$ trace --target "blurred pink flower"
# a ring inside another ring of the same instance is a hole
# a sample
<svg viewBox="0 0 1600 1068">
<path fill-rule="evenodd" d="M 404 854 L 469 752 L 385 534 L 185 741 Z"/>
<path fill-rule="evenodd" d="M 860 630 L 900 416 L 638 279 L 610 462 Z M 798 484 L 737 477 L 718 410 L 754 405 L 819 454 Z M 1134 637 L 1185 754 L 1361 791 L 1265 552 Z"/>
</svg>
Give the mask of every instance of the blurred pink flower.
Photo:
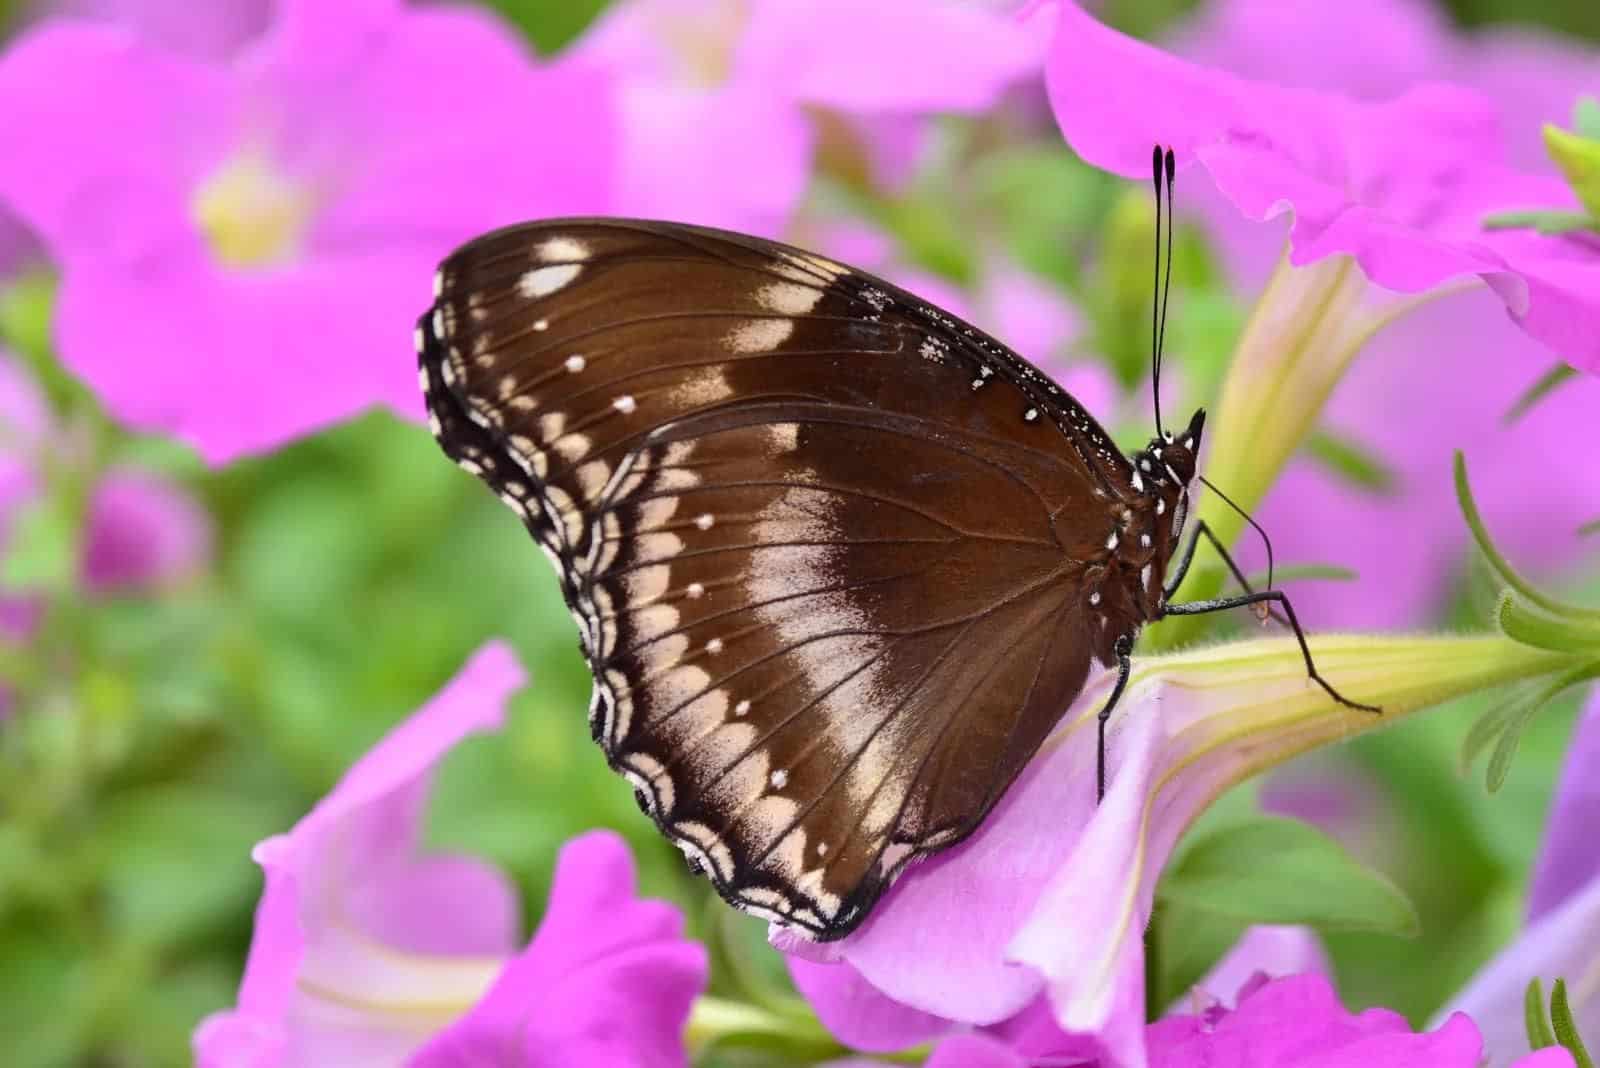
<svg viewBox="0 0 1600 1068">
<path fill-rule="evenodd" d="M 168 583 L 198 572 L 211 557 L 212 529 L 209 515 L 191 495 L 168 480 L 134 467 L 108 471 L 96 488 L 90 502 L 81 572 L 86 589 L 101 592 Z"/>
<path fill-rule="evenodd" d="M 1069 0 L 1057 0 L 1057 26 L 1046 68 L 1052 106 L 1067 141 L 1087 161 L 1128 177 L 1148 179 L 1152 143 L 1172 144 L 1181 165 L 1197 160 L 1228 199 L 1249 218 L 1267 220 L 1292 211 L 1289 261 L 1297 267 L 1342 254 L 1352 256 L 1372 283 L 1393 291 L 1418 294 L 1451 279 L 1478 275 L 1499 296 L 1525 330 L 1575 365 L 1600 373 L 1600 250 L 1586 239 L 1481 229 L 1484 215 L 1509 208 L 1573 208 L 1577 199 L 1559 178 L 1517 173 L 1506 166 L 1493 106 L 1473 92 L 1442 84 L 1420 85 L 1392 100 L 1376 104 L 1321 90 L 1290 88 L 1192 64 L 1102 26 Z"/>
<path fill-rule="evenodd" d="M 352 0 L 337 5 L 281 0 L 273 26 L 228 64 L 169 52 L 125 27 L 71 20 L 49 21 L 25 33 L 0 60 L 0 134 L 12 153 L 0 177 L 0 198 L 37 232 L 63 274 L 54 330 L 62 360 L 92 386 L 116 417 L 136 427 L 177 433 L 213 464 L 267 448 L 378 403 L 420 416 L 409 352 L 411 322 L 434 266 L 449 247 L 483 229 L 535 215 L 607 208 L 613 129 L 607 83 L 598 73 L 535 64 L 516 35 L 485 12 L 464 7 L 410 8 L 395 0 Z"/>
<path fill-rule="evenodd" d="M 1528 1048 L 1523 1008 L 1525 990 L 1532 979 L 1540 979 L 1547 994 L 1554 979 L 1566 979 L 1570 1005 L 1579 1031 L 1591 1050 L 1600 1042 L 1600 965 L 1600 852 L 1595 849 L 1596 827 L 1600 824 L 1600 694 L 1591 695 L 1568 750 L 1530 892 L 1528 926 L 1443 1011 L 1468 1011 L 1483 1026 L 1489 1068 L 1503 1068 Z"/>
<path fill-rule="evenodd" d="M 953 0 L 825 0 L 803 4 L 780 0 L 626 0 L 610 9 L 573 48 L 572 57 L 615 74 L 620 79 L 623 144 L 615 210 L 777 235 L 786 227 L 808 184 L 823 112 L 846 124 L 868 123 L 867 144 L 883 174 L 900 177 L 920 150 L 923 115 L 934 112 L 979 112 L 990 106 L 1007 86 L 1039 70 L 1042 36 L 1001 12 Z"/>
<path fill-rule="evenodd" d="M 91 491 L 78 571 L 84 589 L 99 594 L 163 586 L 182 580 L 203 569 L 211 557 L 212 522 L 202 506 L 180 485 L 148 471 L 124 466 L 103 473 Z M 68 430 L 58 425 L 37 387 L 12 357 L 0 352 L 0 543 L 10 539 L 17 519 L 45 490 L 43 471 L 50 465 L 69 466 L 76 461 L 77 444 Z M 15 597 L 8 619 L 30 621 L 36 613 L 34 596 Z M 12 628 L 18 637 L 32 627 Z"/>
<path fill-rule="evenodd" d="M 544 920 L 531 942 L 519 952 L 516 890 L 497 870 L 471 857 L 420 852 L 421 819 L 435 763 L 466 735 L 499 727 L 505 701 L 526 679 L 509 648 L 498 641 L 482 648 L 438 696 L 369 751 L 291 832 L 262 841 L 253 852 L 266 878 L 237 1008 L 207 1017 L 193 1040 L 201 1068 L 343 1065 L 436 1065 L 489 1062 L 499 1065 L 653 1066 L 684 1063 L 679 1035 L 691 1001 L 705 983 L 703 950 L 681 938 L 681 921 L 671 906 L 634 897 L 632 861 L 617 836 L 598 832 L 575 839 L 562 850 Z"/>
</svg>

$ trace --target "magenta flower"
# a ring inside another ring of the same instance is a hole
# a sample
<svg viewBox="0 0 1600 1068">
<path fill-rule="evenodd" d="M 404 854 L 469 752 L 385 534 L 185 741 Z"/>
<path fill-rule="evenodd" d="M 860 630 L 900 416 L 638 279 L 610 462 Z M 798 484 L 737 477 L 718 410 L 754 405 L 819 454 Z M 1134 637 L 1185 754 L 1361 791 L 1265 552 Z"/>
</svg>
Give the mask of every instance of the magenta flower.
<svg viewBox="0 0 1600 1068">
<path fill-rule="evenodd" d="M 1369 100 L 1384 100 L 1428 81 L 1454 81 L 1482 92 L 1499 114 L 1512 161 L 1521 168 L 1549 169 L 1549 160 L 1538 134 L 1545 122 L 1564 124 L 1579 93 L 1600 84 L 1600 51 L 1573 40 L 1530 27 L 1508 27 L 1462 33 L 1441 8 L 1428 0 L 1347 0 L 1338 4 L 1288 5 L 1268 0 L 1209 0 L 1167 42 L 1173 53 L 1247 77 L 1299 88 L 1331 90 Z"/>
<path fill-rule="evenodd" d="M 1520 174 L 1497 162 L 1505 157 L 1492 105 L 1471 92 L 1444 85 L 1421 85 L 1390 101 L 1374 104 L 1319 90 L 1285 88 L 1185 62 L 1100 25 L 1069 0 L 1059 0 L 1056 33 L 1046 67 L 1052 105 L 1067 141 L 1087 161 L 1128 177 L 1147 178 L 1151 143 L 1171 143 L 1180 161 L 1199 161 L 1228 199 L 1249 218 L 1266 220 L 1292 210 L 1289 261 L 1298 267 L 1339 255 L 1352 257 L 1372 284 L 1407 294 L 1428 291 L 1451 279 L 1477 275 L 1498 295 L 1525 330 L 1577 366 L 1600 372 L 1600 252 L 1584 240 L 1482 230 L 1482 217 L 1507 208 L 1572 208 L 1576 199 L 1559 179 Z"/>
<path fill-rule="evenodd" d="M 627 0 L 609 10 L 573 49 L 574 58 L 600 67 L 620 78 L 623 143 L 616 202 L 619 213 L 675 219 L 776 235 L 786 227 L 806 188 L 822 130 L 817 117 L 825 113 L 844 127 L 867 122 L 888 174 L 902 173 L 921 143 L 920 117 L 932 112 L 981 112 L 1009 85 L 1040 68 L 1041 36 L 998 11 L 952 0 L 878 0 L 870 5 L 841 0 L 799 4 L 777 0 Z"/>
<path fill-rule="evenodd" d="M 705 983 L 703 950 L 681 938 L 681 920 L 670 906 L 634 897 L 632 861 L 620 839 L 609 833 L 586 834 L 563 847 L 543 922 L 531 942 L 519 952 L 516 891 L 497 870 L 471 857 L 420 852 L 421 817 L 434 764 L 464 736 L 500 726 L 505 700 L 526 678 L 507 645 L 485 645 L 438 696 L 369 751 L 291 832 L 262 841 L 253 852 L 266 878 L 237 1007 L 205 1019 L 194 1036 L 201 1068 L 489 1063 L 501 1065 L 650 1066 L 683 1063 L 680 1033 L 691 1001 Z"/>
<path fill-rule="evenodd" d="M 940 1039 L 940 1054 L 948 1058 L 963 1045 L 957 1038 L 970 1032 L 966 1024 L 902 1005 L 875 988 L 848 962 L 818 963 L 791 955 L 787 961 L 794 982 L 828 1030 L 845 1045 L 864 1052 L 890 1052 Z M 1193 1002 L 1219 1007 L 1250 980 L 1276 978 L 1308 972 L 1332 972 L 1318 938 L 1305 928 L 1280 926 L 1253 926 L 1195 987 Z M 977 1035 L 1004 1048 L 1008 1058 L 1022 1057 L 1064 1063 L 1071 1058 L 1093 1058 L 1098 1048 L 1092 1037 L 1066 1034 L 1056 1023 L 1046 996 L 1037 997 L 1014 1016 L 978 1030 Z M 1172 1011 L 1181 1011 L 1192 1003 L 1187 1000 Z"/>
<path fill-rule="evenodd" d="M 1112 681 L 1104 675 L 1092 682 L 980 829 L 967 841 L 908 870 L 853 935 L 821 946 L 775 930 L 774 944 L 817 965 L 843 960 L 852 970 L 823 978 L 797 964 L 801 987 L 827 1006 L 822 1019 L 856 1038 L 869 1037 L 881 1007 L 868 996 L 873 989 L 900 1004 L 882 1027 L 897 1039 L 941 1033 L 952 1024 L 996 1026 L 1044 999 L 1054 1026 L 1110 1068 L 1143 1068 L 1144 1058 L 1143 934 L 1161 870 L 1183 830 L 1227 786 L 1330 740 L 1388 725 L 1403 714 L 1488 683 L 1551 670 L 1545 655 L 1500 638 L 1367 639 L 1324 637 L 1315 643 L 1319 666 L 1343 690 L 1383 704 L 1383 718 L 1341 707 L 1307 682 L 1298 650 L 1290 638 L 1231 644 L 1139 661 L 1111 729 L 1109 790 L 1098 806 L 1094 799 L 1095 717 Z"/>
<path fill-rule="evenodd" d="M 1600 852 L 1595 849 L 1595 830 L 1600 818 L 1600 693 L 1591 696 L 1569 747 L 1530 892 L 1528 924 L 1522 934 L 1486 966 L 1446 1009 L 1469 1012 L 1482 1025 L 1490 1068 L 1503 1068 L 1528 1049 L 1523 1010 L 1524 993 L 1531 979 L 1541 979 L 1546 989 L 1558 977 L 1567 980 L 1571 1008 L 1580 1032 L 1591 1049 L 1600 1038 L 1600 894 Z"/>
<path fill-rule="evenodd" d="M 421 409 L 409 360 L 410 324 L 438 257 L 475 232 L 524 217 L 608 207 L 612 128 L 606 81 L 598 73 L 535 64 L 516 35 L 486 13 L 462 7 L 410 8 L 395 0 L 353 0 L 335 5 L 283 0 L 267 34 L 228 63 L 201 60 L 163 49 L 128 28 L 84 21 L 50 21 L 24 34 L 0 60 L 0 133 L 12 152 L 0 179 L 0 199 L 37 232 L 63 274 L 54 331 L 62 360 L 93 387 L 114 415 L 132 426 L 178 434 L 213 464 L 267 448 L 378 403 L 416 417 Z"/>
</svg>

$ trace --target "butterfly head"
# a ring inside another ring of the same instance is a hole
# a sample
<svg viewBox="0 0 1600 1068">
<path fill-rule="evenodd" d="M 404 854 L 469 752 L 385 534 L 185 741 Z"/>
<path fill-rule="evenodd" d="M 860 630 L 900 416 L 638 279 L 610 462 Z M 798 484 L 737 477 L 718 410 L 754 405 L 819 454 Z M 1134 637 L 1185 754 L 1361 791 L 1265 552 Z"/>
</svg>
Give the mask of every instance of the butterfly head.
<svg viewBox="0 0 1600 1068">
<path fill-rule="evenodd" d="M 1198 409 L 1186 429 L 1176 434 L 1169 429 L 1153 438 L 1137 458 L 1140 470 L 1150 472 L 1159 491 L 1184 493 L 1195 474 L 1205 418 L 1205 409 Z"/>
</svg>

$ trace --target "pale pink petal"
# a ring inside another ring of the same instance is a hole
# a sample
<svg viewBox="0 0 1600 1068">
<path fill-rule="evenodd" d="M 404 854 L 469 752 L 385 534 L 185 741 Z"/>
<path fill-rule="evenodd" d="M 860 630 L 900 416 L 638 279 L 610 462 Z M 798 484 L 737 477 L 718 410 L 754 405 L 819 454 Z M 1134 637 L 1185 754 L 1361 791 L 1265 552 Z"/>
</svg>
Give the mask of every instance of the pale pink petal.
<svg viewBox="0 0 1600 1068">
<path fill-rule="evenodd" d="M 631 84 L 620 92 L 624 140 L 614 209 L 623 214 L 711 225 L 771 236 L 779 235 L 798 205 L 809 178 L 813 136 L 809 121 L 796 107 L 746 86 L 711 89 Z M 695 151 L 683 150 L 689 142 Z"/>
<path fill-rule="evenodd" d="M 869 1052 L 890 1052 L 914 1046 L 948 1032 L 953 1024 L 946 1018 L 917 1010 L 891 999 L 865 980 L 853 966 L 846 962 L 817 963 L 791 955 L 785 958 L 793 981 L 821 1022 L 839 1041 L 854 1049 Z"/>
<path fill-rule="evenodd" d="M 509 954 L 515 942 L 514 899 L 510 884 L 419 854 L 420 818 L 433 764 L 466 735 L 499 726 L 506 698 L 525 678 L 509 647 L 497 642 L 483 647 L 440 694 L 355 763 L 330 793 L 288 833 L 265 840 L 253 852 L 267 880 L 236 1008 L 204 1020 L 194 1039 L 201 1066 L 261 1066 L 348 1063 L 367 1057 L 393 1064 L 427 1037 L 414 1020 L 387 1017 L 362 1003 L 414 1002 L 429 972 L 415 956 L 436 948 L 459 952 Z M 422 901 L 435 906 L 427 931 L 402 922 Z M 439 893 L 446 889 L 475 895 L 443 903 Z M 412 899 L 411 873 L 419 872 L 420 901 Z"/>
<path fill-rule="evenodd" d="M 979 111 L 991 105 L 1006 87 L 1039 70 L 1045 44 L 1043 27 L 1019 22 L 1000 9 L 952 0 L 876 0 L 868 5 L 850 0 L 816 0 L 802 5 L 782 0 L 755 0 L 736 53 L 733 80 L 778 87 L 797 100 L 859 114 L 941 111 Z"/>
</svg>

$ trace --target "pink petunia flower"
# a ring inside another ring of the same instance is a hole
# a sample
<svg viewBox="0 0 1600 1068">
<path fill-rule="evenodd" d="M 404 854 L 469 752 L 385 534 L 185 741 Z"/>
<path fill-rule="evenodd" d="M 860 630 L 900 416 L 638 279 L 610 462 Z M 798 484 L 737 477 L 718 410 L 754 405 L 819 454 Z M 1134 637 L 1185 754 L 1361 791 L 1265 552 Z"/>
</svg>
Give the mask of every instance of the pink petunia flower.
<svg viewBox="0 0 1600 1068">
<path fill-rule="evenodd" d="M 774 944 L 817 964 L 843 960 L 854 970 L 839 982 L 862 982 L 916 1013 L 895 1019 L 901 1035 L 959 1023 L 986 1027 L 1008 1021 L 1044 995 L 1056 1027 L 1084 1041 L 1107 1068 L 1143 1068 L 1143 936 L 1159 875 L 1183 830 L 1227 787 L 1320 744 L 1392 723 L 1405 713 L 1497 680 L 1544 674 L 1552 665 L 1545 655 L 1499 638 L 1372 639 L 1323 637 L 1314 642 L 1319 668 L 1345 692 L 1384 706 L 1382 718 L 1337 705 L 1306 680 L 1299 651 L 1291 639 L 1244 642 L 1140 660 L 1109 730 L 1109 791 L 1098 805 L 1094 798 L 1095 717 L 1112 681 L 1103 675 L 1089 685 L 1033 761 L 971 839 L 908 870 L 858 930 L 838 942 L 816 945 L 775 929 Z"/>
<path fill-rule="evenodd" d="M 267 33 L 226 63 L 168 51 L 126 27 L 91 21 L 51 20 L 25 33 L 0 59 L 0 136 L 10 148 L 0 198 L 38 234 L 62 273 L 54 333 L 62 360 L 93 387 L 114 415 L 134 427 L 176 433 L 214 464 L 270 447 L 377 403 L 420 416 L 410 350 L 410 326 L 439 256 L 476 232 L 528 216 L 603 209 L 609 205 L 613 123 L 606 80 L 597 72 L 536 64 L 516 35 L 485 12 L 464 7 L 407 7 L 398 0 L 282 0 Z"/>
<path fill-rule="evenodd" d="M 602 67 L 620 79 L 623 145 L 616 201 L 619 213 L 676 219 L 773 235 L 783 232 L 806 189 L 819 141 L 828 129 L 867 123 L 866 145 L 877 152 L 880 173 L 901 174 L 920 151 L 924 115 L 935 112 L 977 113 L 989 107 L 1006 87 L 1039 70 L 1043 38 L 1000 11 L 954 0 L 827 0 L 802 4 L 781 0 L 627 0 L 609 10 L 573 48 L 573 58 Z"/>
<path fill-rule="evenodd" d="M 601 831 L 577 838 L 562 849 L 543 923 L 529 944 L 519 952 L 516 891 L 497 870 L 471 857 L 420 852 L 421 818 L 434 764 L 464 736 L 500 726 L 505 700 L 526 678 L 508 647 L 498 641 L 482 648 L 441 693 L 354 764 L 337 786 L 290 832 L 262 841 L 253 852 L 266 878 L 237 1007 L 203 1020 L 193 1040 L 201 1068 L 348 1065 L 551 1064 L 651 1068 L 685 1063 L 680 1036 L 690 1003 L 706 982 L 702 948 L 681 939 L 681 918 L 669 905 L 635 898 L 632 863 L 620 838 Z"/>
<path fill-rule="evenodd" d="M 1102 26 L 1069 0 L 1058 0 L 1056 34 L 1045 66 L 1052 105 L 1066 140 L 1086 161 L 1131 178 L 1148 178 L 1152 143 L 1172 144 L 1180 161 L 1198 161 L 1229 200 L 1249 218 L 1264 220 L 1292 211 L 1289 262 L 1298 267 L 1339 256 L 1351 257 L 1369 282 L 1395 292 L 1419 294 L 1452 279 L 1478 276 L 1497 294 L 1525 330 L 1578 367 L 1600 372 L 1600 249 L 1586 240 L 1482 230 L 1483 216 L 1509 207 L 1569 209 L 1577 204 L 1569 188 L 1556 178 L 1518 173 L 1503 164 L 1504 148 L 1492 103 L 1468 91 L 1443 84 L 1422 84 L 1389 101 L 1372 103 L 1325 91 L 1283 87 L 1192 64 Z"/>
<path fill-rule="evenodd" d="M 1600 852 L 1595 849 L 1595 835 L 1600 819 L 1600 692 L 1591 696 L 1569 747 L 1530 891 L 1528 924 L 1523 932 L 1493 960 L 1444 1010 L 1469 1012 L 1483 1027 L 1489 1068 L 1503 1068 L 1528 1048 L 1522 999 L 1530 981 L 1540 979 L 1547 992 L 1553 979 L 1565 979 L 1577 1028 L 1592 1050 L 1600 1039 L 1600 897 Z"/>
<path fill-rule="evenodd" d="M 843 1044 L 863 1052 L 892 1052 L 939 1039 L 942 1055 L 952 1057 L 952 1038 L 975 1033 L 1004 1047 L 1008 1058 L 1023 1057 L 1030 1063 L 1067 1063 L 1096 1056 L 1097 1047 L 1092 1037 L 1067 1034 L 1054 1021 L 1047 996 L 1039 996 L 1014 1016 L 972 1032 L 968 1025 L 900 1004 L 874 987 L 847 961 L 820 963 L 794 956 L 786 959 L 792 979 L 826 1028 Z M 1319 940 L 1307 928 L 1263 925 L 1250 928 L 1196 986 L 1192 1001 L 1205 1004 L 1215 1013 L 1249 980 L 1332 971 Z"/>
</svg>

